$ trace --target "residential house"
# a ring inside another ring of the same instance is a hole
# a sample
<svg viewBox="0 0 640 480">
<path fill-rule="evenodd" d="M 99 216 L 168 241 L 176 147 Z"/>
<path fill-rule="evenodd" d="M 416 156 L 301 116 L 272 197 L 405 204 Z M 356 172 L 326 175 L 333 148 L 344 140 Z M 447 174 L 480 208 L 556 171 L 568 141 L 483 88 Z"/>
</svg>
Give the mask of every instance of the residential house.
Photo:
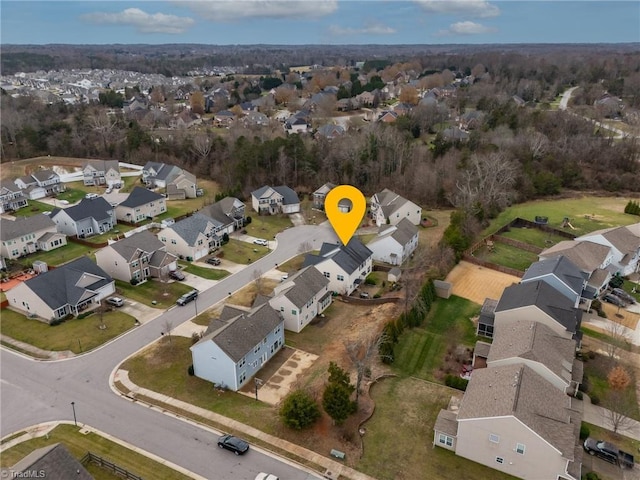
<svg viewBox="0 0 640 480">
<path fill-rule="evenodd" d="M 269 117 L 262 112 L 254 111 L 249 111 L 246 116 L 242 118 L 242 122 L 244 126 L 248 128 L 251 127 L 265 127 L 269 125 Z"/>
<path fill-rule="evenodd" d="M 58 231 L 70 236 L 75 236 L 83 238 L 104 233 L 113 229 L 117 222 L 116 217 L 115 208 L 101 196 L 93 199 L 83 199 L 77 204 L 63 209 L 58 207 L 52 211 L 50 216 L 57 226 Z"/>
<path fill-rule="evenodd" d="M 121 221 L 133 224 L 149 219 L 153 218 L 166 212 L 167 210 L 165 197 L 148 189 L 140 187 L 135 187 L 126 199 L 115 207 L 116 218 Z"/>
<path fill-rule="evenodd" d="M 464 114 L 460 116 L 459 123 L 460 129 L 467 130 L 471 130 L 479 128 L 482 124 L 484 118 L 484 114 L 482 111 L 474 110 Z"/>
<path fill-rule="evenodd" d="M 252 192 L 252 208 L 261 215 L 265 214 L 270 215 L 280 213 L 288 214 L 300 212 L 300 201 L 296 193 L 290 188 L 286 186 L 271 187 L 269 186 L 264 186 Z"/>
<path fill-rule="evenodd" d="M 222 233 L 220 233 L 224 225 L 216 220 L 208 216 L 201 213 L 196 213 L 163 229 L 159 232 L 158 236 L 162 244 L 166 247 L 167 251 L 181 258 L 190 261 L 195 261 L 207 255 L 220 246 Z"/>
<path fill-rule="evenodd" d="M 23 192 L 15 183 L 9 180 L 2 180 L 0 183 L 0 214 L 10 212 L 16 211 L 28 205 L 28 201 Z"/>
<path fill-rule="evenodd" d="M 202 123 L 202 118 L 196 113 L 189 109 L 185 109 L 179 113 L 172 119 L 170 123 L 171 127 L 181 129 L 185 129 Z"/>
<path fill-rule="evenodd" d="M 115 292 L 115 281 L 95 263 L 87 257 L 83 256 L 73 261 L 42 273 L 19 284 L 7 292 L 7 298 L 10 306 L 30 317 L 37 317 L 47 322 L 61 319 L 69 315 L 77 316 L 82 310 L 99 304 L 101 300 L 107 297 Z"/>
<path fill-rule="evenodd" d="M 218 386 L 237 391 L 250 381 L 260 370 L 284 345 L 284 320 L 269 304 L 263 304 L 248 311 L 244 311 L 233 307 L 225 306 L 221 313 L 220 318 L 212 321 L 202 337 L 197 343 L 190 347 L 193 361 L 194 373 L 198 377 L 211 382 Z"/>
<path fill-rule="evenodd" d="M 323 185 L 313 192 L 313 207 L 320 210 L 324 210 L 324 203 L 326 196 L 332 189 L 336 187 L 336 185 L 332 183 L 328 182 Z"/>
<path fill-rule="evenodd" d="M 582 271 L 588 277 L 587 286 L 583 295 L 586 298 L 595 298 L 606 289 L 608 283 L 612 276 L 612 272 L 610 266 L 613 260 L 613 253 L 611 247 L 585 240 L 578 242 L 571 240 L 566 241 L 562 241 L 551 247 L 542 251 L 538 256 L 539 260 L 544 260 L 555 256 L 562 255 L 566 257 Z"/>
<path fill-rule="evenodd" d="M 317 139 L 324 138 L 330 140 L 342 136 L 345 132 L 345 128 L 339 125 L 331 124 L 325 124 L 318 128 L 314 136 Z"/>
<path fill-rule="evenodd" d="M 37 449 L 33 451 L 9 469 L 3 471 L 11 472 L 10 478 L 45 478 L 48 480 L 94 480 L 94 478 L 85 468 L 67 449 L 63 443 L 56 443 Z"/>
<path fill-rule="evenodd" d="M 329 280 L 329 289 L 341 294 L 350 295 L 364 280 L 372 270 L 372 252 L 358 238 L 352 238 L 347 245 L 340 245 L 328 243 L 323 243 L 318 254 L 307 254 L 302 267 L 313 265 Z"/>
<path fill-rule="evenodd" d="M 328 289 L 329 280 L 313 266 L 309 266 L 302 269 L 274 288 L 273 296 L 268 302 L 284 319 L 284 329 L 298 333 L 318 315 L 322 313 L 332 302 L 332 291 Z"/>
<path fill-rule="evenodd" d="M 45 251 L 49 251 L 67 244 L 66 235 L 57 232 L 56 224 L 46 215 L 42 214 L 38 214 L 30 217 L 19 217 L 14 220 L 10 220 L 0 216 L 0 255 L 6 259 L 13 259 L 27 255 L 40 250 Z"/>
<path fill-rule="evenodd" d="M 222 110 L 216 113 L 215 113 L 213 121 L 215 127 L 222 128 L 229 128 L 233 124 L 236 119 L 236 115 L 232 112 L 228 110 Z"/>
<path fill-rule="evenodd" d="M 392 111 L 387 110 L 383 111 L 377 116 L 376 121 L 386 123 L 391 123 L 396 121 L 398 117 L 397 113 L 393 111 Z"/>
<path fill-rule="evenodd" d="M 85 186 L 95 186 L 106 185 L 110 187 L 115 184 L 121 183 L 121 177 L 119 167 L 119 162 L 116 160 L 101 160 L 91 159 L 86 162 L 83 167 L 83 182 Z"/>
<path fill-rule="evenodd" d="M 408 258 L 412 255 L 418 245 L 418 228 L 406 218 L 402 218 L 396 225 L 384 225 L 380 226 L 377 236 L 370 241 L 366 246 L 373 252 L 373 260 L 399 266 Z"/>
<path fill-rule="evenodd" d="M 379 102 L 379 95 L 374 92 L 365 91 L 355 96 L 355 98 L 358 103 L 363 106 L 376 106 Z"/>
<path fill-rule="evenodd" d="M 177 260 L 176 256 L 168 252 L 164 244 L 154 235 L 147 230 L 143 230 L 123 239 L 116 241 L 110 241 L 108 245 L 95 252 L 97 265 L 114 278 L 122 281 L 129 282 L 133 280 L 140 282 L 150 278 L 163 278 L 163 274 L 168 274 L 168 272 L 177 268 Z"/>
<path fill-rule="evenodd" d="M 179 167 L 163 163 L 155 162 L 147 162 L 143 168 L 142 173 L 142 180 L 148 187 L 166 189 L 167 193 L 171 193 L 172 199 L 197 198 L 197 181 L 194 175 Z"/>
<path fill-rule="evenodd" d="M 469 135 L 466 131 L 462 130 L 458 127 L 454 126 L 455 127 L 451 127 L 444 129 L 441 133 L 442 137 L 445 141 L 452 142 L 464 142 L 469 139 Z"/>
<path fill-rule="evenodd" d="M 489 298 L 485 298 L 480 313 L 478 320 L 477 333 L 478 336 L 482 336 L 493 339 L 495 327 L 495 311 L 498 304 L 498 300 Z"/>
<path fill-rule="evenodd" d="M 623 276 L 627 276 L 633 273 L 640 271 L 640 238 L 632 232 L 629 228 L 622 226 L 595 231 L 585 235 L 575 238 L 576 242 L 588 241 L 611 248 L 612 257 L 610 266 L 615 268 L 614 274 L 617 273 Z"/>
<path fill-rule="evenodd" d="M 566 257 L 561 255 L 560 255 L 533 263 L 525 272 L 521 280 L 522 283 L 541 280 L 546 282 L 568 298 L 574 302 L 574 307 L 578 307 L 583 291 L 586 287 L 587 283 L 586 275 L 574 264 Z"/>
<path fill-rule="evenodd" d="M 574 302 L 543 280 L 529 282 L 512 285 L 504 289 L 503 293 L 495 309 L 495 330 L 516 320 L 522 319 L 541 322 L 558 334 L 566 338 L 573 338 L 577 340 L 581 338 L 580 328 L 582 317 L 582 310 L 574 307 Z"/>
<path fill-rule="evenodd" d="M 48 196 L 53 196 L 64 191 L 64 186 L 61 182 L 59 175 L 50 169 L 40 169 L 31 174 L 20 177 L 13 182 L 21 189 L 22 189 L 29 199 L 34 200 Z"/>
<path fill-rule="evenodd" d="M 570 395 L 574 395 L 583 379 L 583 363 L 576 358 L 576 342 L 572 339 L 561 336 L 542 323 L 531 320 L 520 319 L 512 321 L 498 329 L 486 357 L 487 367 L 491 368 L 502 365 L 522 363 L 527 365 L 557 388 Z"/>
<path fill-rule="evenodd" d="M 449 410 L 442 410 L 437 419 L 433 445 L 446 447 L 458 455 L 516 477 L 526 479 L 548 479 L 579 480 L 581 476 L 582 450 L 579 434 L 582 417 L 581 411 L 574 398 L 567 395 L 526 364 L 516 363 L 474 370 L 457 413 Z"/>
<path fill-rule="evenodd" d="M 221 225 L 217 233 L 219 237 L 226 233 L 230 235 L 233 231 L 240 229 L 244 226 L 246 217 L 245 212 L 245 203 L 234 197 L 226 197 L 211 205 L 204 206 L 199 212 L 219 222 Z"/>
<path fill-rule="evenodd" d="M 310 124 L 308 120 L 302 117 L 290 116 L 284 123 L 284 128 L 285 132 L 289 134 L 304 133 L 308 132 L 310 128 Z"/>
<path fill-rule="evenodd" d="M 419 206 L 395 193 L 388 189 L 384 190 L 372 196 L 370 204 L 370 213 L 377 226 L 387 224 L 396 225 L 404 218 L 408 219 L 413 225 L 418 225 L 422 217 L 422 210 Z"/>
</svg>

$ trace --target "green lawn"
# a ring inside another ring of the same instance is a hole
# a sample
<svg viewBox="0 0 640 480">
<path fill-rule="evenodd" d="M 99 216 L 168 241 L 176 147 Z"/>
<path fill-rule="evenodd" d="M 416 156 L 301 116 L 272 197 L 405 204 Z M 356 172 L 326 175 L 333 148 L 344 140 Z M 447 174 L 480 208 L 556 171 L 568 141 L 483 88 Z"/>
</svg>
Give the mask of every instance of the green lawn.
<svg viewBox="0 0 640 480">
<path fill-rule="evenodd" d="M 589 436 L 598 439 L 610 442 L 616 445 L 621 449 L 628 452 L 640 452 L 640 441 L 636 440 L 624 435 L 625 432 L 616 434 L 611 431 L 589 423 L 584 422 L 582 423 L 589 428 L 590 432 Z"/>
<path fill-rule="evenodd" d="M 567 238 L 540 230 L 533 228 L 511 228 L 510 230 L 502 233 L 500 235 L 505 237 L 532 245 L 543 249 L 548 248 L 562 241 L 568 240 Z"/>
<path fill-rule="evenodd" d="M 234 239 L 230 239 L 229 242 L 222 247 L 220 257 L 232 262 L 240 264 L 249 264 L 261 258 L 270 252 L 268 247 L 247 243 Z"/>
<path fill-rule="evenodd" d="M 569 228 L 565 230 L 578 236 L 600 229 L 636 223 L 639 217 L 624 213 L 624 209 L 630 198 L 619 197 L 599 197 L 583 196 L 585 197 L 557 200 L 545 200 L 528 202 L 511 206 L 497 216 L 484 231 L 482 235 L 489 235 L 512 220 L 518 217 L 533 221 L 536 216 L 548 216 L 549 226 L 560 229 L 564 217 L 569 217 L 571 223 L 575 230 Z"/>
<path fill-rule="evenodd" d="M 165 309 L 175 304 L 176 299 L 188 291 L 192 290 L 192 287 L 177 281 L 164 283 L 156 280 L 149 280 L 134 286 L 127 282 L 116 280 L 116 286 L 118 293 L 126 297 L 151 307 Z M 156 304 L 151 303 L 155 300 Z"/>
<path fill-rule="evenodd" d="M 380 480 L 409 479 L 449 480 L 454 479 L 477 480 L 501 480 L 514 478 L 495 470 L 457 456 L 453 452 L 437 447 L 432 447 L 433 429 L 437 415 L 441 408 L 445 408 L 454 391 L 446 387 L 411 378 L 387 378 L 374 385 L 371 390 L 371 395 L 377 407 L 371 420 L 365 423 L 366 433 L 363 438 L 364 454 L 357 464 L 356 468 Z"/>
<path fill-rule="evenodd" d="M 185 262 L 178 262 L 183 268 L 184 271 L 210 280 L 219 280 L 228 276 L 230 272 L 226 271 L 228 270 L 203 267 Z"/>
<path fill-rule="evenodd" d="M 265 215 L 261 216 L 254 212 L 254 215 L 250 215 L 253 221 L 245 227 L 249 235 L 268 240 L 273 240 L 276 234 L 288 228 L 294 226 L 287 215 Z M 250 206 L 246 208 L 249 211 Z"/>
<path fill-rule="evenodd" d="M 26 262 L 31 267 L 32 263 L 37 260 L 43 261 L 49 265 L 57 266 L 68 262 L 86 254 L 92 258 L 96 249 L 68 241 L 67 245 L 48 252 L 40 251 L 29 255 L 25 258 L 17 260 L 24 264 Z"/>
<path fill-rule="evenodd" d="M 491 253 L 485 245 L 474 252 L 474 256 L 482 260 L 518 270 L 525 271 L 530 265 L 539 259 L 536 254 L 502 243 L 494 242 L 494 248 Z"/>
<path fill-rule="evenodd" d="M 417 328 L 404 331 L 394 349 L 395 360 L 392 366 L 398 373 L 434 381 L 438 380 L 435 375 L 436 371 L 442 366 L 446 350 L 452 345 L 462 344 L 467 347 L 473 347 L 476 341 L 475 328 L 470 319 L 479 313 L 480 306 L 463 298 L 454 295 L 447 299 L 437 299 L 434 303 L 422 326 Z"/>
<path fill-rule="evenodd" d="M 66 190 L 56 196 L 56 200 L 66 200 L 73 204 L 83 199 L 89 191 L 88 188 L 83 186 L 82 182 L 74 182 L 71 184 L 66 184 Z M 96 193 L 102 194 L 104 189 L 100 189 L 96 187 L 92 187 L 92 192 L 94 189 Z M 76 188 L 76 184 L 82 185 L 82 189 Z"/>
<path fill-rule="evenodd" d="M 25 207 L 15 212 L 16 216 L 28 217 L 42 213 L 48 211 L 52 211 L 55 207 L 46 203 L 35 200 L 28 200 L 28 206 Z"/>
<path fill-rule="evenodd" d="M 59 425 L 45 437 L 37 438 L 23 442 L 3 452 L 0 461 L 0 465 L 4 468 L 12 466 L 34 450 L 56 443 L 63 443 L 74 457 L 79 461 L 89 451 L 106 459 L 129 471 L 134 474 L 146 479 L 160 478 L 164 480 L 186 480 L 190 478 L 176 471 L 141 454 L 137 453 L 94 433 L 79 433 L 80 428 L 72 425 Z M 104 470 L 92 466 L 88 468 L 91 474 L 98 480 L 104 480 L 118 478 L 110 474 L 103 474 Z"/>
<path fill-rule="evenodd" d="M 98 244 L 106 242 L 110 239 L 116 239 L 119 234 L 123 234 L 141 225 L 139 224 L 134 225 L 125 223 L 118 223 L 115 228 L 109 231 L 102 234 L 92 236 L 84 239 L 86 241 L 92 243 Z"/>
<path fill-rule="evenodd" d="M 100 329 L 101 320 L 99 314 L 95 313 L 85 318 L 68 320 L 59 325 L 51 326 L 37 320 L 29 319 L 23 315 L 8 309 L 4 309 L 0 321 L 0 326 L 2 334 L 45 350 L 56 351 L 72 350 L 75 354 L 91 350 L 119 335 L 133 327 L 135 322 L 134 318 L 117 310 L 105 313 L 103 319 L 106 329 Z"/>
</svg>

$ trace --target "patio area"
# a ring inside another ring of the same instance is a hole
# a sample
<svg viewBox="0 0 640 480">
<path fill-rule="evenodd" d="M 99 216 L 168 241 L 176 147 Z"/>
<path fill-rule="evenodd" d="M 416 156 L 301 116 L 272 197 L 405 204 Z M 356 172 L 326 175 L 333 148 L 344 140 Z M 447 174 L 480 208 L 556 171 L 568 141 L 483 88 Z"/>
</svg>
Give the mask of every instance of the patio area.
<svg viewBox="0 0 640 480">
<path fill-rule="evenodd" d="M 0 291 L 5 292 L 13 288 L 19 284 L 36 276 L 36 274 L 24 273 L 9 278 L 3 279 L 0 283 Z"/>
</svg>

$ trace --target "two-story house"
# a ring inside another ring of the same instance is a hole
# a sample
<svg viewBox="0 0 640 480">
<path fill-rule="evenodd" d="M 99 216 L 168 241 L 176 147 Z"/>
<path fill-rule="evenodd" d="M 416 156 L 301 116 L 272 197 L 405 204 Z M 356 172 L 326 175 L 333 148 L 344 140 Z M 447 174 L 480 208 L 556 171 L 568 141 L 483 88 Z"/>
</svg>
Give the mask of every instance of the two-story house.
<svg viewBox="0 0 640 480">
<path fill-rule="evenodd" d="M 324 210 L 324 204 L 326 196 L 330 191 L 336 187 L 336 185 L 332 183 L 328 182 L 323 185 L 313 192 L 313 207 L 320 210 Z"/>
<path fill-rule="evenodd" d="M 230 234 L 234 231 L 243 228 L 246 219 L 245 210 L 245 203 L 234 197 L 226 197 L 211 205 L 204 206 L 199 212 L 217 221 L 222 225 L 217 233 L 221 236 L 225 233 Z"/>
<path fill-rule="evenodd" d="M 9 180 L 2 180 L 0 183 L 0 214 L 10 212 L 16 211 L 28 205 L 28 201 L 23 192 L 15 183 Z"/>
<path fill-rule="evenodd" d="M 50 216 L 57 226 L 58 231 L 70 236 L 76 236 L 82 238 L 100 234 L 110 231 L 117 223 L 116 219 L 115 208 L 102 197 L 88 199 L 83 199 L 77 204 L 63 209 L 58 207 L 52 211 Z"/>
<path fill-rule="evenodd" d="M 373 260 L 399 266 L 412 255 L 418 245 L 418 228 L 405 217 L 400 222 L 395 225 L 384 225 L 380 226 L 377 236 L 370 241 L 367 246 L 373 253 Z"/>
<path fill-rule="evenodd" d="M 49 251 L 67 244 L 66 236 L 62 233 L 58 233 L 56 225 L 47 215 L 42 214 L 38 214 L 30 217 L 19 217 L 14 220 L 10 220 L 0 216 L 0 255 L 6 259 L 14 259 L 40 250 L 45 251 Z"/>
<path fill-rule="evenodd" d="M 109 241 L 109 245 L 95 252 L 97 265 L 115 279 L 128 282 L 135 279 L 139 282 L 151 278 L 163 278 L 163 275 L 177 268 L 177 260 L 176 256 L 166 251 L 165 245 L 154 235 L 146 229 L 123 239 L 116 241 Z"/>
<path fill-rule="evenodd" d="M 408 219 L 413 225 L 419 225 L 421 220 L 422 209 L 414 203 L 402 197 L 388 189 L 382 191 L 371 196 L 370 209 L 371 216 L 378 226 L 386 224 L 396 225 L 404 218 Z"/>
<path fill-rule="evenodd" d="M 284 329 L 298 333 L 318 315 L 322 313 L 332 302 L 332 291 L 328 288 L 329 280 L 312 265 L 299 271 L 274 288 L 273 296 L 269 299 L 269 303 L 275 310 L 279 311 L 284 320 Z"/>
<path fill-rule="evenodd" d="M 328 243 L 323 243 L 318 254 L 306 254 L 303 267 L 314 265 L 329 281 L 329 289 L 341 294 L 350 295 L 364 280 L 372 270 L 372 252 L 358 239 L 354 237 L 345 245 L 340 245 Z"/>
<path fill-rule="evenodd" d="M 611 264 L 617 270 L 613 273 L 618 273 L 622 276 L 627 276 L 640 270 L 640 237 L 636 236 L 629 227 L 615 227 L 589 233 L 575 239 L 576 242 L 588 241 L 611 248 L 612 257 Z"/>
<path fill-rule="evenodd" d="M 287 214 L 296 213 L 300 211 L 300 201 L 296 193 L 290 188 L 286 186 L 271 187 L 269 186 L 264 186 L 252 192 L 252 206 L 255 211 L 262 215 L 271 215 L 280 213 Z"/>
<path fill-rule="evenodd" d="M 237 391 L 257 374 L 260 370 L 284 345 L 284 319 L 270 305 L 265 303 L 248 311 L 241 310 L 233 307 L 225 306 L 219 318 L 212 321 L 202 337 L 197 343 L 190 347 L 193 361 L 194 373 L 198 377 L 211 382 L 218 386 Z"/>
<path fill-rule="evenodd" d="M 34 200 L 48 196 L 53 196 L 64 191 L 65 189 L 58 174 L 50 169 L 40 169 L 31 174 L 20 177 L 14 181 L 15 185 L 22 189 L 29 199 Z"/>
<path fill-rule="evenodd" d="M 535 262 L 526 270 L 521 280 L 521 283 L 541 280 L 547 282 L 558 291 L 574 302 L 574 307 L 578 307 L 583 292 L 587 285 L 587 277 L 573 262 L 563 255 L 557 256 Z"/>
<path fill-rule="evenodd" d="M 197 181 L 195 175 L 177 166 L 158 162 L 147 162 L 143 168 L 142 173 L 142 180 L 147 186 L 164 189 L 171 199 L 197 198 Z"/>
<path fill-rule="evenodd" d="M 49 323 L 54 320 L 60 319 L 70 314 L 76 316 L 83 310 L 95 306 L 102 300 L 115 292 L 115 282 L 111 277 L 87 257 L 83 256 L 71 262 L 59 266 L 53 270 L 49 270 L 19 284 L 7 292 L 7 298 L 10 306 L 27 315 Z"/>
<path fill-rule="evenodd" d="M 220 233 L 223 226 L 220 222 L 200 213 L 196 213 L 162 229 L 157 236 L 168 251 L 182 259 L 186 259 L 189 261 L 195 261 L 207 255 L 220 246 L 222 233 Z"/>
<path fill-rule="evenodd" d="M 119 162 L 116 160 L 109 160 L 89 159 L 83 166 L 83 182 L 85 186 L 97 186 L 104 185 L 111 186 L 115 184 L 121 183 L 121 177 L 119 167 Z"/>
<path fill-rule="evenodd" d="M 166 200 L 162 195 L 145 188 L 139 187 L 135 187 L 130 193 L 126 200 L 117 205 L 115 211 L 117 220 L 133 224 L 138 223 L 147 219 L 151 219 L 166 212 L 167 211 Z"/>
</svg>

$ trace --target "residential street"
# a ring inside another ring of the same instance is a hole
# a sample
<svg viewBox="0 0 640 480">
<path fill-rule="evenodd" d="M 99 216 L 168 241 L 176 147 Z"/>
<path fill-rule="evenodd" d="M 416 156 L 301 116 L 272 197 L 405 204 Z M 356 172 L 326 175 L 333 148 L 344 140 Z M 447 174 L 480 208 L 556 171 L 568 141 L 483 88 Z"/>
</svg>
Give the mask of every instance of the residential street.
<svg viewBox="0 0 640 480">
<path fill-rule="evenodd" d="M 271 472 L 283 478 L 306 479 L 307 473 L 270 456 L 253 449 L 244 457 L 237 457 L 216 447 L 217 433 L 131 402 L 117 395 L 109 387 L 109 376 L 123 360 L 159 337 L 168 319 L 174 327 L 195 316 L 196 308 L 201 312 L 252 281 L 252 274 L 255 269 L 266 271 L 298 254 L 299 246 L 308 241 L 316 250 L 323 241 L 336 240 L 333 231 L 327 223 L 320 226 L 304 226 L 288 229 L 277 236 L 277 248 L 270 254 L 243 270 L 222 280 L 212 288 L 201 293 L 197 301 L 182 307 L 173 307 L 155 319 L 91 353 L 62 361 L 46 362 L 30 360 L 3 347 L 0 352 L 2 386 L 0 436 L 5 436 L 38 423 L 59 420 L 73 421 L 72 401 L 74 402 L 78 422 L 87 424 L 183 467 L 205 478 L 253 479 L 259 471 Z"/>
</svg>

